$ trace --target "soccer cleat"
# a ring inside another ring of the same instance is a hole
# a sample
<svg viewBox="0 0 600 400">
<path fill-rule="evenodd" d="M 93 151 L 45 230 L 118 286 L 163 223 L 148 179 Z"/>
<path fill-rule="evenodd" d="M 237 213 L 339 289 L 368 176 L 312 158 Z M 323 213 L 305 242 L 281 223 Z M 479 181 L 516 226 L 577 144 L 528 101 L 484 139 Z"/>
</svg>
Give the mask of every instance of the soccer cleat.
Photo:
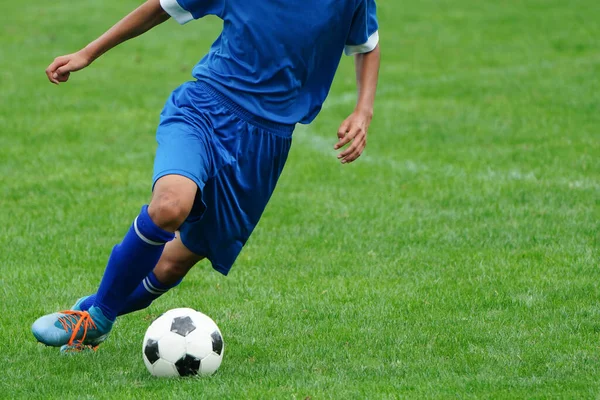
<svg viewBox="0 0 600 400">
<path fill-rule="evenodd" d="M 92 307 L 87 311 L 77 311 L 69 310 L 51 314 L 42 317 L 35 321 L 32 327 L 32 332 L 38 341 L 49 346 L 59 347 L 65 345 L 72 346 L 79 342 L 84 345 L 97 346 L 106 339 L 113 325 L 113 321 L 108 320 L 97 307 Z"/>
<path fill-rule="evenodd" d="M 63 354 L 72 354 L 86 352 L 96 352 L 103 340 L 101 341 L 96 340 L 96 344 L 85 344 L 78 340 L 75 340 L 72 345 L 66 344 L 60 347 L 60 352 Z M 82 311 L 81 305 L 84 301 L 90 297 L 90 295 L 79 298 L 71 308 L 72 311 Z"/>
<path fill-rule="evenodd" d="M 85 344 L 78 340 L 70 345 L 66 344 L 60 347 L 60 352 L 63 354 L 72 354 L 86 352 L 94 352 L 98 349 L 100 342 L 94 345 L 89 344 Z M 72 311 L 82 311 L 81 305 L 89 296 L 84 296 L 79 298 L 71 308 Z"/>
</svg>

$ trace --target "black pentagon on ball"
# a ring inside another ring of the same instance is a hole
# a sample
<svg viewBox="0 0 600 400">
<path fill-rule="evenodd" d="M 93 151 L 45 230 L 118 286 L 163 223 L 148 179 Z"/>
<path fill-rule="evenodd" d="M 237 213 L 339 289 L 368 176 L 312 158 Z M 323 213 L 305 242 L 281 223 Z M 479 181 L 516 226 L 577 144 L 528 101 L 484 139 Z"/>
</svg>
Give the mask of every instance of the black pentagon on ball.
<svg viewBox="0 0 600 400">
<path fill-rule="evenodd" d="M 183 358 L 179 359 L 175 364 L 177 370 L 180 376 L 193 376 L 197 375 L 200 368 L 201 360 L 188 354 L 186 354 Z"/>
<path fill-rule="evenodd" d="M 173 319 L 171 327 L 171 331 L 184 337 L 196 329 L 196 327 L 192 320 L 188 315 L 184 317 L 177 317 Z"/>
<path fill-rule="evenodd" d="M 219 355 L 221 355 L 223 347 L 223 341 L 221 336 L 219 332 L 218 331 L 214 331 L 211 335 L 212 339 L 212 343 L 213 351 Z"/>
<path fill-rule="evenodd" d="M 150 339 L 146 342 L 146 345 L 144 349 L 144 353 L 146 357 L 151 364 L 153 364 L 160 358 L 159 354 L 159 350 L 158 343 L 156 340 Z"/>
</svg>

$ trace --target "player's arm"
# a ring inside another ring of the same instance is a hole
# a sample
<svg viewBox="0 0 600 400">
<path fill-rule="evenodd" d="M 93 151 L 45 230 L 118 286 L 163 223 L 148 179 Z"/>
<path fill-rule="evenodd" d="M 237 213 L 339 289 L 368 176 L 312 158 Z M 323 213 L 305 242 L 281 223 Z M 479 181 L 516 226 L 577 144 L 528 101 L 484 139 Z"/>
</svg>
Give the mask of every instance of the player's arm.
<svg viewBox="0 0 600 400">
<path fill-rule="evenodd" d="M 125 41 L 140 35 L 167 20 L 170 16 L 162 8 L 159 0 L 148 0 L 143 4 L 121 20 L 97 39 L 78 52 L 56 58 L 45 71 L 49 80 L 53 83 L 66 82 L 69 78 L 71 72 L 78 71 L 90 65 L 93 61 L 112 48 Z"/>
<path fill-rule="evenodd" d="M 348 163 L 354 161 L 362 154 L 367 142 L 367 134 L 369 126 L 373 117 L 374 104 L 380 64 L 380 49 L 378 44 L 374 49 L 366 53 L 360 53 L 355 55 L 355 65 L 358 94 L 357 104 L 353 112 L 347 119 L 343 121 L 338 131 L 338 141 L 334 147 L 337 150 L 350 143 L 350 145 L 338 155 L 338 159 L 343 163 Z"/>
</svg>

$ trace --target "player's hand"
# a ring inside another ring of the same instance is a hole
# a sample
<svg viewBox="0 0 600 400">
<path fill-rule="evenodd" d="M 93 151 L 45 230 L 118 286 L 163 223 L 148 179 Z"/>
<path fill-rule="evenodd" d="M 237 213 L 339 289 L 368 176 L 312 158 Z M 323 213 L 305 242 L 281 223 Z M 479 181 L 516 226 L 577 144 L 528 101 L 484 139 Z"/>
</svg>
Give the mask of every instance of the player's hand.
<svg viewBox="0 0 600 400">
<path fill-rule="evenodd" d="M 86 67 L 91 63 L 91 59 L 85 55 L 82 51 L 79 52 L 58 57 L 49 65 L 45 72 L 50 82 L 57 84 L 61 82 L 66 82 L 69 78 L 71 73 L 82 69 Z"/>
<path fill-rule="evenodd" d="M 361 155 L 367 143 L 367 133 L 372 117 L 372 113 L 359 110 L 355 110 L 350 116 L 343 121 L 338 130 L 338 141 L 333 148 L 337 150 L 350 143 L 352 144 L 338 154 L 338 158 L 342 164 L 353 162 Z"/>
</svg>

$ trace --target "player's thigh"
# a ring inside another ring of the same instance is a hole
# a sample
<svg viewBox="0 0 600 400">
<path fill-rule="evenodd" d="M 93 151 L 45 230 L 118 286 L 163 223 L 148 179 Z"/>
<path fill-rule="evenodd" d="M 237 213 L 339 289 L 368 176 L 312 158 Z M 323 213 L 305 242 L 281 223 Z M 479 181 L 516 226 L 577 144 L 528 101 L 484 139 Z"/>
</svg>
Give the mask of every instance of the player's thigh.
<svg viewBox="0 0 600 400">
<path fill-rule="evenodd" d="M 196 192 L 201 193 L 207 179 L 214 175 L 223 161 L 219 152 L 212 139 L 213 129 L 210 117 L 212 110 L 215 106 L 211 98 L 198 93 L 195 85 L 188 83 L 177 88 L 168 99 L 162 112 L 156 135 L 158 145 L 154 162 L 153 195 L 149 211 L 156 224 L 166 229 L 175 230 L 187 218 L 199 197 Z M 204 207 L 199 203 L 199 210 Z"/>
</svg>

